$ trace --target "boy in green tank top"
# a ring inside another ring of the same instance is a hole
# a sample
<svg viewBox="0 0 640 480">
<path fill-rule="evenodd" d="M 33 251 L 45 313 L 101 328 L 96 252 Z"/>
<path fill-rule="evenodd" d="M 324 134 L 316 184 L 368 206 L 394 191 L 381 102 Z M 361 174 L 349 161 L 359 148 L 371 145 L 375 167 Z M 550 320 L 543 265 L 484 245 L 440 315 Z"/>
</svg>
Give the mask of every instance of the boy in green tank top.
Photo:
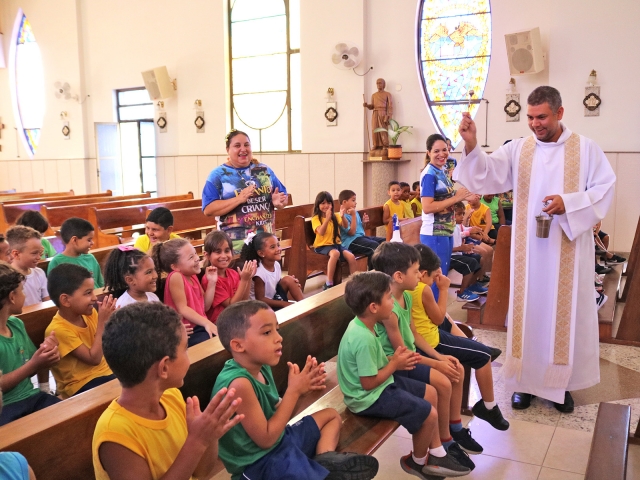
<svg viewBox="0 0 640 480">
<path fill-rule="evenodd" d="M 419 349 L 420 359 L 414 370 L 397 373 L 412 379 L 424 382 L 435 388 L 438 397 L 437 406 L 440 440 L 447 451 L 460 464 L 472 470 L 475 466 L 465 450 L 453 438 L 452 433 L 462 429 L 461 414 L 462 390 L 464 375 L 464 369 L 458 360 L 449 355 L 443 355 L 434 350 L 417 331 L 411 315 L 412 303 L 412 291 L 418 286 L 419 278 L 420 255 L 415 247 L 401 243 L 384 243 L 376 250 L 372 259 L 375 270 L 383 272 L 391 277 L 391 290 L 394 300 L 393 311 L 389 317 L 376 325 L 376 330 L 386 356 L 390 356 L 400 345 L 412 351 Z M 482 451 L 482 447 L 473 441 L 476 450 Z"/>
<path fill-rule="evenodd" d="M 244 415 L 244 419 L 221 438 L 219 444 L 219 455 L 233 480 L 241 478 L 269 480 L 303 479 L 320 480 L 328 477 L 346 479 L 371 479 L 378 471 L 378 462 L 373 456 L 335 452 L 342 423 L 339 413 L 333 409 L 324 409 L 305 417 L 294 425 L 288 426 L 298 399 L 309 391 L 325 389 L 324 364 L 309 356 L 302 370 L 297 365 L 287 362 L 289 368 L 288 385 L 283 397 L 279 398 L 271 369 L 278 364 L 282 355 L 282 338 L 278 332 L 277 317 L 267 304 L 253 299 L 236 303 L 223 311 L 217 321 L 219 340 L 233 358 L 226 362 L 214 385 L 213 394 L 224 388 L 234 388 L 242 401 L 237 412 Z"/>
</svg>

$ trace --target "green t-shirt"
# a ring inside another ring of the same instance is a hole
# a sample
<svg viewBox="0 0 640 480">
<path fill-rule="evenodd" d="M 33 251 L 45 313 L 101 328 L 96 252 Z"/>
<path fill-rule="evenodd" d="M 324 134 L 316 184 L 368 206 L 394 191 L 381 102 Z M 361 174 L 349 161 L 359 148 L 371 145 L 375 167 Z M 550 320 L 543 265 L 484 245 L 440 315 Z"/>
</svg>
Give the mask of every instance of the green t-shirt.
<svg viewBox="0 0 640 480">
<path fill-rule="evenodd" d="M 499 221 L 498 212 L 500 199 L 496 196 L 495 195 L 491 202 L 484 201 L 484 197 L 481 197 L 481 203 L 485 205 L 490 208 L 492 219 L 492 223 L 498 223 Z"/>
<path fill-rule="evenodd" d="M 37 350 L 25 331 L 25 327 L 22 321 L 16 317 L 10 316 L 6 324 L 12 333 L 12 337 L 8 338 L 0 335 L 0 370 L 6 374 L 16 370 L 27 362 Z M 12 389 L 3 393 L 3 399 L 5 406 L 25 399 L 40 392 L 32 383 L 30 378 L 26 377 Z"/>
<path fill-rule="evenodd" d="M 77 257 L 70 257 L 60 253 L 53 257 L 48 266 L 48 273 L 57 266 L 64 263 L 70 263 L 84 267 L 93 273 L 94 283 L 94 288 L 100 288 L 104 287 L 104 281 L 100 266 L 95 258 L 92 254 L 82 254 Z"/>
<path fill-rule="evenodd" d="M 357 316 L 349 324 L 341 340 L 338 352 L 337 373 L 340 388 L 344 396 L 344 402 L 351 412 L 357 413 L 367 409 L 375 403 L 385 388 L 394 382 L 392 375 L 379 386 L 367 392 L 362 386 L 360 377 L 376 376 L 378 371 L 387 365 L 389 361 L 382 348 L 378 339 Z"/>
<path fill-rule="evenodd" d="M 52 245 L 46 238 L 42 237 L 41 239 L 41 243 L 44 249 L 44 252 L 42 258 L 43 259 L 54 257 L 57 253 L 55 249 Z"/>
<path fill-rule="evenodd" d="M 401 307 L 397 300 L 394 299 L 393 313 L 397 314 L 399 330 L 403 340 L 404 345 L 411 351 L 416 351 L 414 334 L 411 330 L 411 319 L 412 297 L 410 292 L 404 290 L 403 295 L 405 303 L 405 308 Z M 387 334 L 386 328 L 381 324 L 376 324 L 375 329 L 380 339 L 380 342 L 384 351 L 385 355 L 390 356 L 394 354 L 395 350 Z"/>
<path fill-rule="evenodd" d="M 284 431 L 276 442 L 269 449 L 263 449 L 256 444 L 246 432 L 242 425 L 238 424 L 226 433 L 219 441 L 219 456 L 223 462 L 228 472 L 232 474 L 232 480 L 240 479 L 244 469 L 257 461 L 278 445 L 282 439 Z M 221 389 L 229 386 L 234 379 L 242 377 L 249 379 L 266 419 L 269 420 L 275 413 L 277 404 L 280 400 L 270 366 L 264 365 L 260 370 L 267 383 L 263 384 L 257 380 L 244 368 L 231 358 L 225 364 L 217 378 L 212 393 L 212 397 Z"/>
</svg>

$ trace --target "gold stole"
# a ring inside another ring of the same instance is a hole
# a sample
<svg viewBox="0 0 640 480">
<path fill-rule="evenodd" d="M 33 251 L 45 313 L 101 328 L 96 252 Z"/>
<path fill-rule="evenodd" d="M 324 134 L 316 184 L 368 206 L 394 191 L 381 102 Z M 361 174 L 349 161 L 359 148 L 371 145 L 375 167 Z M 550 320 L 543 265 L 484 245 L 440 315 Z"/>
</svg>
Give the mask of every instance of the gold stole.
<svg viewBox="0 0 640 480">
<path fill-rule="evenodd" d="M 511 328 L 511 352 L 504 365 L 503 374 L 506 378 L 516 375 L 519 381 L 521 377 L 525 324 L 527 277 L 527 252 L 529 221 L 529 213 L 528 209 L 531 173 L 536 144 L 534 136 L 530 136 L 524 143 L 520 154 L 517 183 L 515 249 L 518 255 L 514 258 L 513 318 Z M 553 343 L 553 363 L 546 368 L 544 386 L 554 388 L 565 388 L 568 383 L 572 370 L 570 363 L 570 346 L 572 330 L 573 294 L 576 243 L 569 240 L 562 230 L 558 291 L 556 307 L 556 319 Z M 580 136 L 573 133 L 565 143 L 564 176 L 564 193 L 576 193 L 579 188 L 580 166 Z"/>
</svg>

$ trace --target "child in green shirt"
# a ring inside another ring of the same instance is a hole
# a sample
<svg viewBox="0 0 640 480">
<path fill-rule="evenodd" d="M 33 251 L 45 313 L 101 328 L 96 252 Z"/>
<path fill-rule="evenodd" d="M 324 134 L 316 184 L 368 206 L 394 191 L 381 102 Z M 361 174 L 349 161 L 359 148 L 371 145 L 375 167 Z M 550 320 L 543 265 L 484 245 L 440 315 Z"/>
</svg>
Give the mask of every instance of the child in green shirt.
<svg viewBox="0 0 640 480">
<path fill-rule="evenodd" d="M 305 417 L 294 425 L 287 426 L 299 398 L 310 391 L 323 389 L 326 376 L 323 364 L 308 356 L 303 368 L 288 362 L 289 371 L 288 385 L 283 397 L 279 398 L 271 368 L 278 364 L 282 355 L 282 338 L 278 333 L 278 323 L 275 313 L 263 302 L 248 299 L 229 306 L 219 316 L 217 322 L 219 339 L 224 347 L 232 356 L 218 376 L 213 389 L 213 394 L 224 388 L 234 389 L 242 401 L 237 411 L 245 418 L 219 440 L 219 455 L 234 480 L 245 478 L 268 480 L 302 479 L 321 480 L 329 477 L 350 480 L 373 478 L 378 471 L 378 462 L 373 456 L 335 452 L 342 423 L 338 412 L 333 409 L 324 409 Z"/>
<path fill-rule="evenodd" d="M 65 246 L 64 251 L 54 257 L 49 263 L 48 272 L 63 263 L 69 263 L 81 266 L 92 272 L 95 286 L 95 288 L 100 288 L 104 287 L 104 281 L 100 266 L 94 256 L 88 252 L 93 245 L 94 229 L 92 224 L 86 220 L 80 218 L 72 217 L 64 221 L 60 230 L 60 234 Z"/>
<path fill-rule="evenodd" d="M 349 410 L 358 415 L 386 418 L 397 421 L 412 434 L 413 452 L 401 458 L 401 467 L 406 472 L 424 479 L 429 475 L 444 476 L 459 476 L 468 474 L 470 469 L 461 465 L 443 448 L 438 431 L 438 414 L 432 406 L 437 400 L 436 390 L 424 382 L 412 378 L 404 373 L 414 371 L 420 360 L 420 355 L 404 346 L 398 346 L 390 357 L 386 355 L 376 333 L 375 326 L 389 318 L 394 307 L 390 276 L 381 272 L 371 271 L 353 275 L 345 287 L 345 301 L 356 315 L 348 327 L 340 343 L 338 354 L 337 371 L 340 388 L 344 395 L 344 400 Z"/>
</svg>

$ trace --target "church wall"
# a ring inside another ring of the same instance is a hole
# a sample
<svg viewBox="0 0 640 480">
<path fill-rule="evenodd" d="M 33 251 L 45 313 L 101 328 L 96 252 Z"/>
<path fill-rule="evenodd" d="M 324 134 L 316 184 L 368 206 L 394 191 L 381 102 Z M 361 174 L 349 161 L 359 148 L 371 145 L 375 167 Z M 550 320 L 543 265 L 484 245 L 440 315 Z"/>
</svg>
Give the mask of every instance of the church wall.
<svg viewBox="0 0 640 480">
<path fill-rule="evenodd" d="M 0 175 L 0 188 L 62 190 L 73 187 L 77 193 L 96 191 L 94 122 L 115 122 L 113 90 L 143 85 L 140 71 L 165 64 L 178 82 L 177 96 L 166 102 L 169 125 L 167 134 L 157 134 L 159 194 L 190 190 L 199 196 L 207 171 L 224 160 L 224 136 L 228 129 L 227 56 L 224 1 L 196 0 L 180 4 L 166 0 L 58 0 L 4 0 L 0 15 L 6 55 L 17 8 L 22 7 L 31 21 L 42 50 L 45 71 L 46 111 L 41 143 L 34 160 L 28 160 L 21 144 L 17 148 L 9 89 L 8 69 L 0 69 L 0 117 L 7 128 L 2 132 L 0 160 L 7 175 Z M 387 90 L 394 96 L 395 116 L 403 125 L 413 125 L 413 134 L 401 137 L 409 162 L 398 166 L 400 180 L 416 181 L 423 164 L 426 137 L 436 131 L 423 100 L 416 69 L 415 50 L 416 0 L 360 0 L 315 2 L 302 0 L 301 17 L 303 152 L 298 154 L 263 155 L 293 193 L 296 203 L 312 201 L 318 191 L 325 188 L 337 194 L 342 187 L 355 189 L 363 206 L 367 189 L 361 161 L 368 142 L 361 104 L 363 92 L 369 100 L 378 77 L 387 79 Z M 523 103 L 534 86 L 548 83 L 559 87 L 565 100 L 567 126 L 596 140 L 603 147 L 620 177 L 615 206 L 604 223 L 619 250 L 630 249 L 635 222 L 618 216 L 623 211 L 634 217 L 637 201 L 627 196 L 634 190 L 624 186 L 640 177 L 640 139 L 637 120 L 619 115 L 640 109 L 640 99 L 630 84 L 640 75 L 640 63 L 625 59 L 619 51 L 630 51 L 631 22 L 640 16 L 640 3 L 616 0 L 605 10 L 598 8 L 596 25 L 593 11 L 596 1 L 569 0 L 565 2 L 493 0 L 493 54 L 485 96 L 489 101 L 488 145 L 494 150 L 506 139 L 529 134 L 524 116 L 519 123 L 507 123 L 502 109 L 509 76 L 503 34 L 540 26 L 548 68 L 537 75 L 516 77 Z M 332 47 L 339 41 L 352 42 L 364 47 L 364 60 L 356 70 L 361 74 L 372 64 L 375 70 L 363 77 L 334 68 L 329 61 Z M 581 102 L 588 72 L 596 68 L 603 99 L 601 117 L 583 118 Z M 82 104 L 54 99 L 53 82 L 68 81 L 76 93 L 91 95 Z M 326 89 L 333 86 L 340 116 L 337 127 L 325 127 Z M 193 101 L 202 99 L 207 123 L 204 134 L 195 133 Z M 67 110 L 72 131 L 71 140 L 63 140 L 59 112 Z M 485 105 L 481 106 L 477 119 L 480 141 L 484 143 Z"/>
</svg>

